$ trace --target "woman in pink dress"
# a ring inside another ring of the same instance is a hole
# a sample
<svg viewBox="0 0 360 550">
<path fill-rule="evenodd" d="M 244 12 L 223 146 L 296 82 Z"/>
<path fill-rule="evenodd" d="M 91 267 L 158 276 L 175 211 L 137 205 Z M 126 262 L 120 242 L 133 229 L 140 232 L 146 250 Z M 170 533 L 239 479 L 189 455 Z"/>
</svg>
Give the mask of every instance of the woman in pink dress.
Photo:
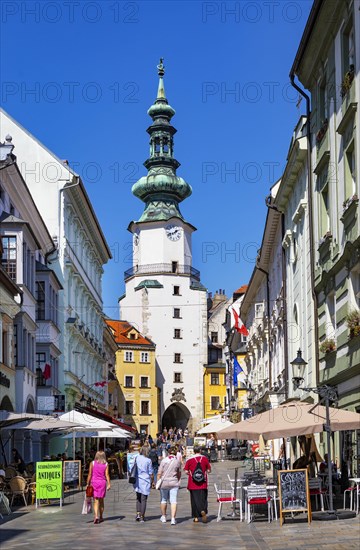
<svg viewBox="0 0 360 550">
<path fill-rule="evenodd" d="M 106 494 L 106 490 L 110 490 L 111 486 L 107 462 L 105 452 L 101 451 L 97 451 L 94 461 L 90 463 L 89 473 L 87 480 L 87 485 L 92 485 L 94 493 L 93 495 L 94 499 L 94 524 L 98 524 L 103 521 L 104 503 L 104 499 Z"/>
</svg>

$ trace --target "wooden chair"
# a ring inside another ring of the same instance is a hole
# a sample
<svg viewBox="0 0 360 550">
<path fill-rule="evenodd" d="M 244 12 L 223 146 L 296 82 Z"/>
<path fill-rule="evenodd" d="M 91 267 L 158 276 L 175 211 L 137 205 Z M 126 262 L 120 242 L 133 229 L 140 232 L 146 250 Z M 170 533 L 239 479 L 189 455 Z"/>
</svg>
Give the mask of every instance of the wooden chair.
<svg viewBox="0 0 360 550">
<path fill-rule="evenodd" d="M 18 473 L 16 469 L 12 466 L 7 466 L 5 469 L 5 476 L 6 480 L 9 480 L 14 477 L 18 475 Z"/>
<path fill-rule="evenodd" d="M 247 522 L 250 523 L 252 518 L 251 513 L 251 506 L 267 504 L 268 512 L 268 523 L 273 519 L 272 498 L 268 494 L 267 490 L 265 486 L 255 485 L 248 485 L 247 488 Z"/>
<path fill-rule="evenodd" d="M 230 504 L 233 506 L 237 503 L 239 503 L 240 509 L 240 522 L 243 518 L 242 509 L 242 502 L 240 498 L 235 497 L 233 487 L 231 490 L 227 489 L 218 489 L 217 484 L 214 484 L 215 491 L 217 495 L 217 502 L 219 503 L 219 507 L 218 512 L 217 521 L 221 521 L 222 518 L 221 513 L 223 504 Z"/>
<path fill-rule="evenodd" d="M 9 486 L 11 497 L 11 501 L 10 505 L 12 506 L 15 497 L 20 496 L 23 498 L 25 506 L 27 506 L 27 503 L 26 496 L 28 492 L 27 484 L 24 478 L 20 476 L 16 476 L 9 480 Z"/>
</svg>

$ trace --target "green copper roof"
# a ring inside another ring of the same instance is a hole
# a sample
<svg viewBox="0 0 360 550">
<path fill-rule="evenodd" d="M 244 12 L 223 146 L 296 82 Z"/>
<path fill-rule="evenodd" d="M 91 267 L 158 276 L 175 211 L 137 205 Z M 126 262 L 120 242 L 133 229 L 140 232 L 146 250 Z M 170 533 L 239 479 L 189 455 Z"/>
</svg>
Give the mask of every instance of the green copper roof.
<svg viewBox="0 0 360 550">
<path fill-rule="evenodd" d="M 134 289 L 135 291 L 139 290 L 143 288 L 163 288 L 163 285 L 161 284 L 156 280 L 144 280 L 136 287 Z"/>
<path fill-rule="evenodd" d="M 206 287 L 201 283 L 197 281 L 193 280 L 190 285 L 190 289 L 195 290 L 203 291 L 207 291 Z"/>
<path fill-rule="evenodd" d="M 157 97 L 153 105 L 149 108 L 148 113 L 154 121 L 147 130 L 150 136 L 150 156 L 143 165 L 148 169 L 148 175 L 139 179 L 132 188 L 132 193 L 145 203 L 145 209 L 139 221 L 165 221 L 173 217 L 183 219 L 179 207 L 179 203 L 192 194 L 191 186 L 183 179 L 176 175 L 176 169 L 181 165 L 173 156 L 174 145 L 173 137 L 177 130 L 171 124 L 171 119 L 175 112 L 173 108 L 169 105 L 166 96 L 163 79 L 165 71 L 162 58 L 158 64 L 159 83 Z"/>
</svg>

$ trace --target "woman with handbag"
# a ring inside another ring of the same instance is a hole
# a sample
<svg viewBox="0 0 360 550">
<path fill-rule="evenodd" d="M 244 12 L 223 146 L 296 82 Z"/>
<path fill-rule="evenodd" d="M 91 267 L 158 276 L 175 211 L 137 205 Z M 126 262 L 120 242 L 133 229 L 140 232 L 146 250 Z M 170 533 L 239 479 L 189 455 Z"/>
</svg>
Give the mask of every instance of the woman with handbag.
<svg viewBox="0 0 360 550">
<path fill-rule="evenodd" d="M 171 514 L 171 525 L 175 525 L 176 523 L 177 496 L 180 484 L 181 474 L 181 465 L 179 461 L 176 457 L 177 447 L 173 445 L 170 447 L 168 456 L 162 460 L 158 473 L 157 488 L 160 488 L 160 493 L 161 501 L 160 505 L 161 513 L 160 521 L 166 524 L 166 517 L 167 503 L 170 502 Z"/>
<path fill-rule="evenodd" d="M 208 480 L 207 473 L 211 473 L 211 466 L 207 457 L 200 454 L 200 445 L 194 445 L 193 450 L 195 455 L 186 461 L 184 468 L 188 475 L 188 481 L 187 488 L 190 493 L 191 505 L 193 521 L 198 522 L 201 516 L 203 523 L 207 523 L 208 503 Z"/>
<path fill-rule="evenodd" d="M 110 490 L 111 486 L 108 465 L 106 458 L 105 452 L 102 451 L 98 451 L 95 456 L 94 461 L 90 463 L 89 474 L 88 473 L 86 493 L 89 497 L 91 492 L 90 485 L 93 489 L 94 507 L 94 525 L 103 522 L 104 503 L 104 499 L 106 495 L 106 490 Z"/>
</svg>

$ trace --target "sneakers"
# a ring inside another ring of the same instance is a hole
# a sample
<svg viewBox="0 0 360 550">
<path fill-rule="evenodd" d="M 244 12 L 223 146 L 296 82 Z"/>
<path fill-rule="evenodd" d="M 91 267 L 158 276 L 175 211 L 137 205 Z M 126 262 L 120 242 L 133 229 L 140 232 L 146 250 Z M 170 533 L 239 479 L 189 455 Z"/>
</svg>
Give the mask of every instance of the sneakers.
<svg viewBox="0 0 360 550">
<path fill-rule="evenodd" d="M 141 519 L 141 515 L 139 514 L 137 514 L 135 520 L 135 521 L 139 522 Z"/>
<path fill-rule="evenodd" d="M 173 518 L 171 520 L 171 525 L 176 525 L 176 520 L 177 519 Z"/>
<path fill-rule="evenodd" d="M 207 523 L 207 516 L 205 511 L 202 511 L 201 514 L 202 521 L 203 523 Z"/>
<path fill-rule="evenodd" d="M 144 523 L 145 521 L 145 519 L 142 515 L 140 518 L 140 523 Z"/>
<path fill-rule="evenodd" d="M 166 516 L 164 515 L 163 514 L 160 518 L 160 520 L 162 523 L 166 523 Z"/>
</svg>

